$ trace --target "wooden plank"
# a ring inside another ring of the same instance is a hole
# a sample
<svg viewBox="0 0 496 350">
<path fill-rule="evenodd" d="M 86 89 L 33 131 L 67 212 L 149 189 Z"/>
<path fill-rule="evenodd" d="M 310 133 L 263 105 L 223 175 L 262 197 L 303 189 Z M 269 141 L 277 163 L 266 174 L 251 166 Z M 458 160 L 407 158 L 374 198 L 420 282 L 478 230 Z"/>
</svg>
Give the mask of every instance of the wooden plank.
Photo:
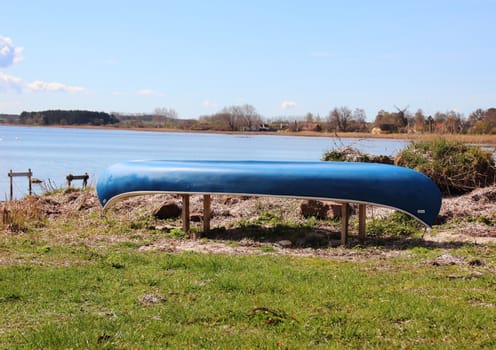
<svg viewBox="0 0 496 350">
<path fill-rule="evenodd" d="M 89 177 L 89 175 L 72 175 L 71 178 L 73 180 L 81 180 L 88 179 Z"/>
<path fill-rule="evenodd" d="M 10 201 L 14 200 L 13 199 L 13 177 L 28 177 L 28 184 L 29 194 L 31 197 L 32 193 L 32 174 L 33 176 L 31 169 L 27 169 L 29 170 L 26 172 L 13 172 L 11 169 L 8 174 L 10 181 Z"/>
<path fill-rule="evenodd" d="M 348 232 L 349 214 L 349 203 L 342 203 L 341 208 L 341 218 L 342 222 L 341 229 L 341 245 L 345 245 L 347 241 Z"/>
<path fill-rule="evenodd" d="M 72 181 L 75 180 L 83 180 L 82 186 L 84 189 L 87 185 L 87 182 L 89 178 L 89 175 L 86 173 L 82 175 L 78 175 L 68 174 L 66 177 L 68 187 L 71 187 Z"/>
<path fill-rule="evenodd" d="M 206 232 L 210 231 L 210 227 L 211 209 L 211 196 L 207 194 L 205 194 L 203 198 L 203 231 Z"/>
<path fill-rule="evenodd" d="M 366 233 L 366 205 L 364 204 L 359 204 L 359 239 L 363 241 L 364 239 L 365 241 Z"/>
<path fill-rule="evenodd" d="M 25 172 L 14 172 L 10 171 L 8 174 L 9 177 L 30 177 L 32 176 L 32 172 L 31 171 Z"/>
<path fill-rule="evenodd" d="M 182 194 L 182 218 L 183 230 L 185 233 L 189 233 L 190 229 L 190 195 L 188 194 Z"/>
</svg>

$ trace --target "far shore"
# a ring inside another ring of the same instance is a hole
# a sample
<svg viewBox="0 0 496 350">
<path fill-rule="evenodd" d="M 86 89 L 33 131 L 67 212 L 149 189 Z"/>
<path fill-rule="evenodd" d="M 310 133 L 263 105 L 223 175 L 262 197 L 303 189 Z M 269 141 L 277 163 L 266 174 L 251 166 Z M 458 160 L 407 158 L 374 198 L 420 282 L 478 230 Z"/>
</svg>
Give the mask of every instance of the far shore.
<svg viewBox="0 0 496 350">
<path fill-rule="evenodd" d="M 304 131 L 295 132 L 287 131 L 235 131 L 178 129 L 145 127 L 141 128 L 133 127 L 125 127 L 109 125 L 105 126 L 81 125 L 54 125 L 46 126 L 13 124 L 0 124 L 0 126 L 13 126 L 32 127 L 55 128 L 80 129 L 122 130 L 151 132 L 178 133 L 192 133 L 238 135 L 264 135 L 287 136 L 322 137 L 349 138 L 368 139 L 372 138 L 381 139 L 418 140 L 430 140 L 438 138 L 443 138 L 460 141 L 464 143 L 480 145 L 492 147 L 496 145 L 496 135 L 464 134 L 413 133 L 389 133 L 375 134 L 364 132 L 330 132 Z"/>
</svg>

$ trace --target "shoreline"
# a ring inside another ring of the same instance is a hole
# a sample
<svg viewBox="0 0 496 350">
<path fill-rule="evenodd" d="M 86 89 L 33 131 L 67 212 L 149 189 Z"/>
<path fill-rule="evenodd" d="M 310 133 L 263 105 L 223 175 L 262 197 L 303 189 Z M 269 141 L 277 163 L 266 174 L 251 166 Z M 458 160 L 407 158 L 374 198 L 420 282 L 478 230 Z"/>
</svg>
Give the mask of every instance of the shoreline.
<svg viewBox="0 0 496 350">
<path fill-rule="evenodd" d="M 83 125 L 51 125 L 47 126 L 12 124 L 0 124 L 0 126 L 17 127 L 51 128 L 70 129 L 116 130 L 152 132 L 171 133 L 211 134 L 236 135 L 243 135 L 247 136 L 258 135 L 285 136 L 318 137 L 342 138 L 375 139 L 387 139 L 402 140 L 419 141 L 430 140 L 442 137 L 447 139 L 460 141 L 464 143 L 477 145 L 485 147 L 496 147 L 496 135 L 451 134 L 407 134 L 393 133 L 375 134 L 363 132 L 349 132 L 345 133 L 308 131 L 291 132 L 287 131 L 233 131 L 211 130 L 189 130 L 165 128 L 154 128 L 146 127 L 142 128 L 130 127 L 101 126 Z"/>
</svg>

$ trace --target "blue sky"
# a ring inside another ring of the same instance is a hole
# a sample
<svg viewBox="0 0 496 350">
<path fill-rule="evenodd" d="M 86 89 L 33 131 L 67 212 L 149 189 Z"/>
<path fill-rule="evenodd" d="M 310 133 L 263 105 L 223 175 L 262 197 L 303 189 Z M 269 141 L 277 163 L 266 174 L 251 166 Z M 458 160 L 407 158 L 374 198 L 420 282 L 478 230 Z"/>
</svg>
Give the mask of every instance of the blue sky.
<svg viewBox="0 0 496 350">
<path fill-rule="evenodd" d="M 138 1 L 88 0 L 82 1 L 21 0 L 0 2 L 0 114 L 49 109 L 85 109 L 109 112 L 149 113 L 158 108 L 173 108 L 180 118 L 193 118 L 214 113 L 227 106 L 251 103 L 266 119 L 281 116 L 302 116 L 309 112 L 325 117 L 333 107 L 363 108 L 371 122 L 380 109 L 391 111 L 408 106 L 411 113 L 420 108 L 427 114 L 455 110 L 467 116 L 475 109 L 494 107 L 496 103 L 496 31 L 494 26 L 496 0 L 487 0 L 321 1 L 315 0 L 257 1 Z"/>
</svg>

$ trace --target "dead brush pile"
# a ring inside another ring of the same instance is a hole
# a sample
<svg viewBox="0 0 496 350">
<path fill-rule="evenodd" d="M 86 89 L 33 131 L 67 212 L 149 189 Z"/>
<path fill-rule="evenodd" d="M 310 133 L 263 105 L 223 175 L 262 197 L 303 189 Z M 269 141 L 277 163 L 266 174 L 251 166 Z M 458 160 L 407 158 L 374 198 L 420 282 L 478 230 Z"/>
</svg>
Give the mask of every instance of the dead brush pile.
<svg viewBox="0 0 496 350">
<path fill-rule="evenodd" d="M 433 140 L 413 142 L 397 155 L 395 160 L 395 164 L 414 169 L 423 173 L 432 179 L 436 184 L 444 195 L 458 195 L 467 193 L 478 188 L 494 185 L 496 178 L 496 170 L 493 153 L 478 146 L 471 146 L 458 141 L 451 141 L 441 138 Z"/>
<path fill-rule="evenodd" d="M 14 233 L 28 232 L 31 228 L 42 227 L 46 225 L 47 220 L 55 220 L 59 218 L 67 218 L 71 216 L 75 213 L 90 210 L 97 210 L 99 207 L 98 201 L 93 190 L 81 191 L 76 189 L 68 188 L 68 189 L 40 196 L 27 196 L 19 200 L 7 201 L 0 204 L 0 209 L 2 213 L 2 228 Z"/>
</svg>

